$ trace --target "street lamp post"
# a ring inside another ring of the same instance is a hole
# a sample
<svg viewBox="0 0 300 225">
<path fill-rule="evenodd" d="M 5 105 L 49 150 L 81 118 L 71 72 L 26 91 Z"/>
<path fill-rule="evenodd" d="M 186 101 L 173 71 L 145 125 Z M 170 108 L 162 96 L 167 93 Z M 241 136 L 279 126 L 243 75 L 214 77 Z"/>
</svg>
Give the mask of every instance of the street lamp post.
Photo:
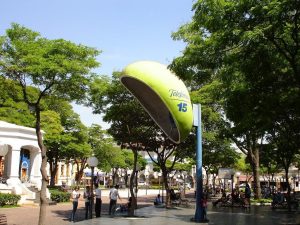
<svg viewBox="0 0 300 225">
<path fill-rule="evenodd" d="M 158 173 L 158 177 L 159 187 L 159 195 L 160 193 L 160 181 L 161 173 Z"/>
<path fill-rule="evenodd" d="M 186 189 L 186 178 L 187 172 L 185 171 L 183 171 L 183 179 L 184 185 L 183 184 L 184 187 L 183 192 L 183 196 L 185 199 Z"/>
<path fill-rule="evenodd" d="M 126 181 L 127 181 L 126 184 L 127 189 L 128 193 L 128 200 L 130 196 L 130 188 L 128 184 L 128 179 L 131 175 L 131 173 L 127 172 L 127 177 L 128 177 Z"/>
<path fill-rule="evenodd" d="M 145 171 L 145 175 L 146 183 L 145 181 L 146 187 L 146 196 L 147 194 L 148 185 L 149 179 L 148 180 L 149 172 L 148 170 L 147 170 Z"/>
<path fill-rule="evenodd" d="M 140 167 L 137 163 L 136 168 L 135 175 L 136 173 L 135 178 L 135 187 L 136 185 L 135 189 L 136 197 L 135 195 L 136 199 L 136 206 L 137 208 L 137 204 L 138 200 L 137 202 L 138 196 L 138 173 L 140 169 Z"/>
<path fill-rule="evenodd" d="M 233 182 L 234 178 L 234 174 L 231 174 L 231 190 L 232 194 L 234 190 Z"/>
<path fill-rule="evenodd" d="M 241 173 L 240 172 L 236 172 L 237 182 L 237 189 L 239 190 L 240 181 L 239 180 Z"/>
<path fill-rule="evenodd" d="M 98 164 L 98 159 L 94 156 L 87 158 L 87 163 L 91 169 L 91 192 L 90 205 L 90 209 L 89 216 L 91 220 L 93 216 L 94 215 L 92 215 L 94 199 L 93 191 L 94 179 L 94 169 Z"/>
<path fill-rule="evenodd" d="M 195 217 L 191 219 L 196 222 L 202 222 L 204 221 L 203 214 L 203 208 L 201 204 L 201 202 L 203 195 L 203 185 L 202 164 L 202 130 L 201 125 L 202 127 L 201 114 L 201 105 L 199 104 L 195 104 L 193 105 L 194 115 L 194 126 L 196 126 L 197 127 L 196 132 L 197 139 L 196 158 L 196 204 Z"/>
</svg>

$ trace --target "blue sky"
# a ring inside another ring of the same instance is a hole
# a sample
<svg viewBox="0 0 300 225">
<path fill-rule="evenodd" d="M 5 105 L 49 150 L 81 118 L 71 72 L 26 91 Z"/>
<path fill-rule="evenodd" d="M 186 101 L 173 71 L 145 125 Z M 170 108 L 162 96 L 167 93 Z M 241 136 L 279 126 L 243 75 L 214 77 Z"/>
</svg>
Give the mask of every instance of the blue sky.
<svg viewBox="0 0 300 225">
<path fill-rule="evenodd" d="M 184 47 L 184 43 L 172 40 L 171 33 L 177 30 L 181 24 L 182 25 L 190 21 L 193 13 L 191 10 L 194 0 L 84 0 L 14 0 L 3 0 L 1 3 L 0 26 L 0 35 L 5 34 L 5 30 L 10 27 L 12 22 L 18 23 L 28 28 L 38 32 L 44 37 L 51 39 L 61 38 L 92 47 L 103 51 L 97 59 L 102 65 L 95 71 L 100 74 L 110 75 L 114 71 L 120 71 L 128 64 L 140 60 L 154 60 L 168 65 L 174 57 L 179 56 Z M 74 106 L 74 110 L 79 113 L 83 122 L 88 126 L 93 123 L 100 123 L 105 129 L 108 126 L 102 123 L 101 116 L 97 115 L 91 115 L 91 110 L 87 108 L 79 106 Z"/>
</svg>

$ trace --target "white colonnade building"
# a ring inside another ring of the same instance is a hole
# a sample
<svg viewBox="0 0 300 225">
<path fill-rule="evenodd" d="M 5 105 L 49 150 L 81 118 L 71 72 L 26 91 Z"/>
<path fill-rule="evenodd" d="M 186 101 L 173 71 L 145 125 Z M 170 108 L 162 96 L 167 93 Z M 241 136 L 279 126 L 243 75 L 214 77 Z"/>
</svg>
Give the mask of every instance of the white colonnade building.
<svg viewBox="0 0 300 225">
<path fill-rule="evenodd" d="M 21 195 L 21 204 L 27 200 L 34 199 L 36 198 L 36 193 L 34 190 L 41 190 L 41 178 L 42 178 L 40 170 L 41 162 L 41 152 L 38 146 L 36 133 L 34 128 L 30 128 L 9 123 L 0 120 L 0 176 L 1 180 L 0 185 L 0 192 L 5 193 L 12 193 Z"/>
</svg>

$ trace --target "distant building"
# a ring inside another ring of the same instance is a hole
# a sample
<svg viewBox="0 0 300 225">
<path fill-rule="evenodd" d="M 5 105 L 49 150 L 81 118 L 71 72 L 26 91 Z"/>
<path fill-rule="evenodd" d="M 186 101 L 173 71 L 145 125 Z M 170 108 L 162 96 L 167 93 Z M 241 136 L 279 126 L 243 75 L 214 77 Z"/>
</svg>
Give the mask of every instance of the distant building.
<svg viewBox="0 0 300 225">
<path fill-rule="evenodd" d="M 40 172 L 41 160 L 41 152 L 38 146 L 35 129 L 0 121 L 0 180 L 1 178 L 0 187 L 0 192 L 9 193 L 13 193 L 21 195 L 21 203 L 29 199 L 35 199 L 36 192 L 34 190 L 41 190 L 41 179 L 42 177 Z"/>
</svg>

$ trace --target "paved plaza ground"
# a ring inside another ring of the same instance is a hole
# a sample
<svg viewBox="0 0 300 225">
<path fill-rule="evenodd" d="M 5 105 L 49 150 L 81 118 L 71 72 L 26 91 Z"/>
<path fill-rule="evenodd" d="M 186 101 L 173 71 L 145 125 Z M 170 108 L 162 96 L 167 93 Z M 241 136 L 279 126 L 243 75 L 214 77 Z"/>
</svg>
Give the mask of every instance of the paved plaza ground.
<svg viewBox="0 0 300 225">
<path fill-rule="evenodd" d="M 118 215 L 113 218 L 109 217 L 108 212 L 108 197 L 103 195 L 103 200 L 102 217 L 89 220 L 84 220 L 84 201 L 81 199 L 79 203 L 79 207 L 77 213 L 77 220 L 75 224 L 82 225 L 94 225 L 98 224 L 105 225 L 174 225 L 197 224 L 189 220 L 194 216 L 195 210 L 194 208 L 185 208 L 179 207 L 172 209 L 156 208 L 153 206 L 154 192 L 149 192 L 149 190 L 147 195 L 141 194 L 138 199 L 139 204 L 139 208 L 136 212 L 136 217 L 132 218 L 125 217 L 124 215 Z M 300 215 L 299 211 L 290 212 L 290 213 L 285 210 L 278 210 L 272 211 L 270 206 L 251 206 L 251 210 L 245 210 L 241 208 L 219 207 L 221 208 L 212 207 L 211 203 L 209 203 L 208 212 L 209 224 L 214 225 L 300 225 Z M 39 206 L 22 206 L 22 207 L 7 209 L 0 209 L 0 214 L 5 214 L 7 218 L 7 225 L 36 225 L 38 220 Z M 70 224 L 69 219 L 72 205 L 69 203 L 64 203 L 47 207 L 47 225 L 61 225 Z M 121 203 L 125 203 L 127 198 L 125 190 L 122 194 L 124 198 Z M 192 198 L 192 194 L 188 195 Z"/>
</svg>

